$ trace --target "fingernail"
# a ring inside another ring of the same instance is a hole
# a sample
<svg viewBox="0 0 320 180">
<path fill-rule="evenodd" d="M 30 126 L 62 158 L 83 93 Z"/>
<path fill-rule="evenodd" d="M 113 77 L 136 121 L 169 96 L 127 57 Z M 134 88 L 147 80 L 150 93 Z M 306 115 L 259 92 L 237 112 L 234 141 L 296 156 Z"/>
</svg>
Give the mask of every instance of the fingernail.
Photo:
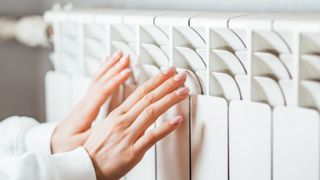
<svg viewBox="0 0 320 180">
<path fill-rule="evenodd" d="M 126 61 L 129 57 L 129 55 L 127 55 L 123 57 L 122 58 L 120 61 L 122 63 L 126 62 Z"/>
<path fill-rule="evenodd" d="M 124 75 L 131 72 L 131 69 L 128 68 L 123 70 L 119 73 L 122 75 Z"/>
<path fill-rule="evenodd" d="M 177 90 L 176 89 L 176 94 L 180 96 L 183 96 L 188 94 L 189 92 L 189 88 L 187 87 L 183 87 L 181 88 Z"/>
<path fill-rule="evenodd" d="M 183 120 L 183 117 L 182 116 L 178 116 L 174 118 L 175 119 L 170 120 L 170 124 L 172 125 L 176 125 L 180 124 Z"/>
<path fill-rule="evenodd" d="M 163 68 L 162 73 L 165 75 L 167 75 L 172 73 L 175 72 L 175 67 L 168 67 L 164 69 Z"/>
<path fill-rule="evenodd" d="M 184 72 L 181 72 L 175 75 L 173 79 L 176 81 L 180 81 L 184 80 L 187 76 L 187 75 L 186 71 L 182 71 Z"/>
<path fill-rule="evenodd" d="M 112 58 L 117 58 L 121 55 L 122 51 L 123 50 L 119 50 L 113 54 Z"/>
<path fill-rule="evenodd" d="M 102 62 L 106 62 L 110 60 L 110 58 L 111 60 L 110 55 L 106 55 L 103 57 L 106 57 L 101 60 Z"/>
</svg>

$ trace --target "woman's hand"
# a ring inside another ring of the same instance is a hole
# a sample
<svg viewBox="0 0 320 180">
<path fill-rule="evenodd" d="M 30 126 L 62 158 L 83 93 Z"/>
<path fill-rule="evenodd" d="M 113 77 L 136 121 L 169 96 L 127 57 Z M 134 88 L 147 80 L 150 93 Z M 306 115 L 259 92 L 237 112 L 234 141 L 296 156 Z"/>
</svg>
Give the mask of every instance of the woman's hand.
<svg viewBox="0 0 320 180">
<path fill-rule="evenodd" d="M 141 160 L 145 152 L 158 141 L 177 128 L 183 120 L 180 115 L 164 123 L 159 127 L 147 132 L 146 131 L 159 117 L 171 107 L 187 97 L 189 90 L 185 87 L 177 89 L 183 85 L 186 80 L 186 73 L 175 74 L 175 68 L 169 68 L 169 69 L 152 78 L 141 86 L 126 99 L 120 106 L 110 113 L 106 119 L 93 129 L 89 137 L 83 146 L 89 154 L 93 162 L 98 180 L 115 180 L 121 178 Z"/>
<path fill-rule="evenodd" d="M 52 153 L 64 152 L 72 150 L 82 145 L 88 137 L 90 133 L 91 129 L 91 125 L 97 116 L 100 108 L 105 102 L 112 94 L 122 84 L 130 77 L 131 73 L 130 69 L 128 69 L 130 63 L 130 59 L 128 56 L 124 57 L 123 56 L 122 52 L 117 52 L 113 57 L 105 61 L 102 66 L 94 76 L 90 86 L 84 98 L 78 103 L 74 109 L 67 118 L 58 125 L 52 136 L 51 145 Z"/>
</svg>

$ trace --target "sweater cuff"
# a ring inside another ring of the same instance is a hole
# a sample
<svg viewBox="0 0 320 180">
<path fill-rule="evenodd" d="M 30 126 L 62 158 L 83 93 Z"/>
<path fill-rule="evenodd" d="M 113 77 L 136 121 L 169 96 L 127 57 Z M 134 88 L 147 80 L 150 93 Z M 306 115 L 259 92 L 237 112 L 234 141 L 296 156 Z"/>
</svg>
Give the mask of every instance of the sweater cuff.
<svg viewBox="0 0 320 180">
<path fill-rule="evenodd" d="M 78 148 L 72 151 L 64 153 L 60 153 L 53 155 L 52 154 L 52 159 L 51 161 L 56 172 L 59 178 L 57 179 L 67 179 L 88 180 L 96 180 L 96 177 L 94 168 L 90 157 L 86 151 L 83 147 L 78 147 Z"/>
<path fill-rule="evenodd" d="M 28 130 L 25 135 L 25 145 L 26 151 L 39 151 L 48 154 L 52 154 L 51 151 L 51 141 L 52 135 L 57 125 L 57 123 L 43 123 L 32 127 L 33 128 L 28 129 Z"/>
</svg>

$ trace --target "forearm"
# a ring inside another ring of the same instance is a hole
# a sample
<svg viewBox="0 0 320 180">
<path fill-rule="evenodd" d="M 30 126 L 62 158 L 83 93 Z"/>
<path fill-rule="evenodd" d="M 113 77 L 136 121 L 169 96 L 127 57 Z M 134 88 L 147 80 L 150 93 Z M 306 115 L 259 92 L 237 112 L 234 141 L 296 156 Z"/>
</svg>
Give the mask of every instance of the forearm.
<svg viewBox="0 0 320 180">
<path fill-rule="evenodd" d="M 51 137 L 54 130 L 57 124 L 46 124 L 48 123 L 41 124 L 33 119 L 25 117 L 11 117 L 7 119 L 0 123 L 0 154 L 6 154 L 13 155 L 17 156 L 29 151 L 40 151 L 51 155 L 50 145 Z"/>
<path fill-rule="evenodd" d="M 19 180 L 29 179 L 36 180 L 40 180 L 44 179 L 49 180 L 70 179 L 87 180 L 95 180 L 96 178 L 94 170 L 90 158 L 85 150 L 81 147 L 66 153 L 51 155 L 45 153 L 37 152 L 30 152 L 26 153 L 21 156 L 6 156 L 0 157 L 0 179 L 5 179 L 12 180 L 10 179 Z"/>
</svg>

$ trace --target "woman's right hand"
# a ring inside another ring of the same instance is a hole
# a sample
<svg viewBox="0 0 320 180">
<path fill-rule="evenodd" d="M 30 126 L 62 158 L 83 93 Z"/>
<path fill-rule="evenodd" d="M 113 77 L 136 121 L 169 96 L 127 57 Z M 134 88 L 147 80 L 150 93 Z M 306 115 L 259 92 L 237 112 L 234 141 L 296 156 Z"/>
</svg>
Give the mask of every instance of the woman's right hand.
<svg viewBox="0 0 320 180">
<path fill-rule="evenodd" d="M 165 122 L 158 127 L 147 132 L 146 131 L 158 118 L 170 108 L 187 97 L 189 90 L 185 87 L 180 88 L 186 80 L 186 72 L 175 74 L 175 68 L 169 68 L 151 79 L 139 87 L 120 106 L 110 113 L 108 117 L 92 130 L 92 132 L 83 146 L 89 154 L 92 160 L 98 180 L 115 180 L 119 179 L 132 169 L 142 158 L 147 150 L 151 147 L 158 141 L 177 128 L 183 120 L 182 116 L 178 116 L 170 120 Z"/>
<path fill-rule="evenodd" d="M 100 109 L 106 101 L 131 75 L 131 70 L 129 69 L 130 61 L 130 56 L 123 56 L 123 52 L 119 51 L 110 58 L 104 62 L 100 68 L 96 73 L 93 78 L 90 86 L 86 94 L 80 101 L 68 116 L 58 125 L 53 133 L 51 140 L 51 145 L 52 153 L 66 152 L 74 149 L 77 147 L 82 146 L 89 136 L 91 132 L 92 128 L 91 127 L 92 123 L 96 118 L 98 114 Z"/>
</svg>

